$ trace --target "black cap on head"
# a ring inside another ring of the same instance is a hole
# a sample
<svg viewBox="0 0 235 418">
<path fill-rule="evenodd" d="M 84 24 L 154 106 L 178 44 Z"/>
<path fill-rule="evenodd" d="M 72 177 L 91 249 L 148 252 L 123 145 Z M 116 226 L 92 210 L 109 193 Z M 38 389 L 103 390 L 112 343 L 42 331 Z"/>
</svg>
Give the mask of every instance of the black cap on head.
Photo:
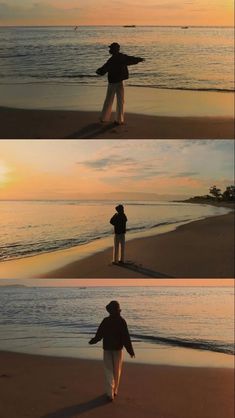
<svg viewBox="0 0 235 418">
<path fill-rule="evenodd" d="M 121 311 L 119 303 L 116 301 L 111 301 L 106 307 L 106 309 L 110 315 L 111 314 L 120 313 Z"/>
<path fill-rule="evenodd" d="M 124 208 L 123 205 L 120 204 L 115 207 L 115 208 L 118 213 L 123 213 L 124 212 Z"/>
<path fill-rule="evenodd" d="M 115 42 L 111 44 L 110 43 L 109 48 L 110 48 L 114 50 L 119 50 L 120 49 L 120 45 L 117 43 Z"/>
</svg>

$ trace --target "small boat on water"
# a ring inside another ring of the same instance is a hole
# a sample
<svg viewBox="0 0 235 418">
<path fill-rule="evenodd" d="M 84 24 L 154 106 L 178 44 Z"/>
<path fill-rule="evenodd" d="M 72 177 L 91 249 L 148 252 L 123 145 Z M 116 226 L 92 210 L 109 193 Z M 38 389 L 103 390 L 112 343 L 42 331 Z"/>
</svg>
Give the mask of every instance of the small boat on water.
<svg viewBox="0 0 235 418">
<path fill-rule="evenodd" d="M 122 27 L 129 28 L 134 28 L 137 26 L 135 25 L 125 25 Z"/>
<path fill-rule="evenodd" d="M 182 26 L 181 29 L 188 29 L 190 27 L 186 26 Z"/>
</svg>

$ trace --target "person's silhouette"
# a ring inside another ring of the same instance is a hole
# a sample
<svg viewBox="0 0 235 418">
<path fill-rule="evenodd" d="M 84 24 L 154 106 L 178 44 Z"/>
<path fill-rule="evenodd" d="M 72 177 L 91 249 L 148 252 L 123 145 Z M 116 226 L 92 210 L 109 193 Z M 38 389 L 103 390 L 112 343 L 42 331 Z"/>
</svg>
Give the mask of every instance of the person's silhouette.
<svg viewBox="0 0 235 418">
<path fill-rule="evenodd" d="M 116 115 L 116 119 L 115 123 L 119 125 L 124 123 L 124 86 L 123 81 L 129 78 L 128 66 L 137 64 L 144 61 L 144 58 L 129 56 L 120 52 L 120 45 L 114 41 L 109 47 L 109 52 L 112 56 L 103 66 L 97 69 L 96 73 L 101 76 L 108 73 L 108 85 L 107 92 L 102 111 L 100 120 L 103 122 L 107 122 L 110 120 L 114 98 L 116 94 L 117 100 Z"/>
<path fill-rule="evenodd" d="M 127 218 L 124 212 L 124 208 L 123 205 L 119 205 L 115 207 L 116 211 L 116 215 L 115 213 L 110 220 L 110 222 L 114 227 L 114 240 L 113 259 L 113 263 L 115 264 L 120 263 L 124 263 L 125 255 L 125 240 L 126 226 Z"/>
<path fill-rule="evenodd" d="M 117 396 L 121 373 L 123 357 L 123 346 L 133 359 L 135 355 L 132 345 L 126 321 L 120 316 L 121 311 L 119 303 L 116 301 L 112 301 L 105 307 L 109 314 L 109 317 L 104 318 L 97 330 L 95 337 L 90 340 L 88 344 L 94 344 L 103 339 L 103 354 L 105 377 L 105 383 L 107 398 L 111 401 Z"/>
</svg>

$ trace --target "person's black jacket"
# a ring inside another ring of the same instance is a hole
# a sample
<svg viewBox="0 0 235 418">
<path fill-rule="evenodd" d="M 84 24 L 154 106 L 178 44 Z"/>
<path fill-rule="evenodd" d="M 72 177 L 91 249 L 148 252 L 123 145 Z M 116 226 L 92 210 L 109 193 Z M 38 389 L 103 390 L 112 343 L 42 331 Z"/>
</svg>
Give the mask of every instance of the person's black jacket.
<svg viewBox="0 0 235 418">
<path fill-rule="evenodd" d="M 108 317 L 104 318 L 100 325 L 94 338 L 91 339 L 89 343 L 91 344 L 95 344 L 103 338 L 103 350 L 120 350 L 124 347 L 131 356 L 134 356 L 134 352 L 130 338 L 128 328 L 125 320 L 118 314 L 113 314 Z"/>
<path fill-rule="evenodd" d="M 112 57 L 100 68 L 95 72 L 100 75 L 105 75 L 108 71 L 108 79 L 109 83 L 117 83 L 121 81 L 125 80 L 129 78 L 128 65 L 134 65 L 144 60 L 142 58 L 138 57 L 129 56 L 125 54 L 119 53 L 112 55 Z"/>
<path fill-rule="evenodd" d="M 115 234 L 122 234 L 126 232 L 126 226 L 127 218 L 125 214 L 123 213 L 117 213 L 110 219 L 110 223 L 114 226 L 114 230 Z"/>
</svg>

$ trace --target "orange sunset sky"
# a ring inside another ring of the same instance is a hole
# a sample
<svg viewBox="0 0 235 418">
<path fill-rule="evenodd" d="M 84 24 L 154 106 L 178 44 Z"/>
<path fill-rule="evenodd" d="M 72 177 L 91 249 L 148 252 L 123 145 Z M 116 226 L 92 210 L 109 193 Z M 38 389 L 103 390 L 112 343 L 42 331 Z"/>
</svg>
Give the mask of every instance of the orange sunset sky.
<svg viewBox="0 0 235 418">
<path fill-rule="evenodd" d="M 145 0 L 144 2 L 140 0 L 88 0 L 84 1 L 76 0 L 7 0 L 9 1 L 0 3 L 0 25 L 30 25 L 119 25 L 127 24 L 146 25 L 172 25 L 233 26 L 233 0 Z"/>
<path fill-rule="evenodd" d="M 1 140 L 0 145 L 0 200 L 34 200 L 47 199 L 51 200 L 82 199 L 136 200 L 140 199 L 149 200 L 163 200 L 188 197 L 207 194 L 211 186 L 215 185 L 224 191 L 227 186 L 233 184 L 233 162 L 234 146 L 233 141 L 228 140 L 216 141 L 153 140 L 139 141 L 132 140 L 120 142 L 113 140 L 75 140 L 57 141 Z"/>
</svg>

